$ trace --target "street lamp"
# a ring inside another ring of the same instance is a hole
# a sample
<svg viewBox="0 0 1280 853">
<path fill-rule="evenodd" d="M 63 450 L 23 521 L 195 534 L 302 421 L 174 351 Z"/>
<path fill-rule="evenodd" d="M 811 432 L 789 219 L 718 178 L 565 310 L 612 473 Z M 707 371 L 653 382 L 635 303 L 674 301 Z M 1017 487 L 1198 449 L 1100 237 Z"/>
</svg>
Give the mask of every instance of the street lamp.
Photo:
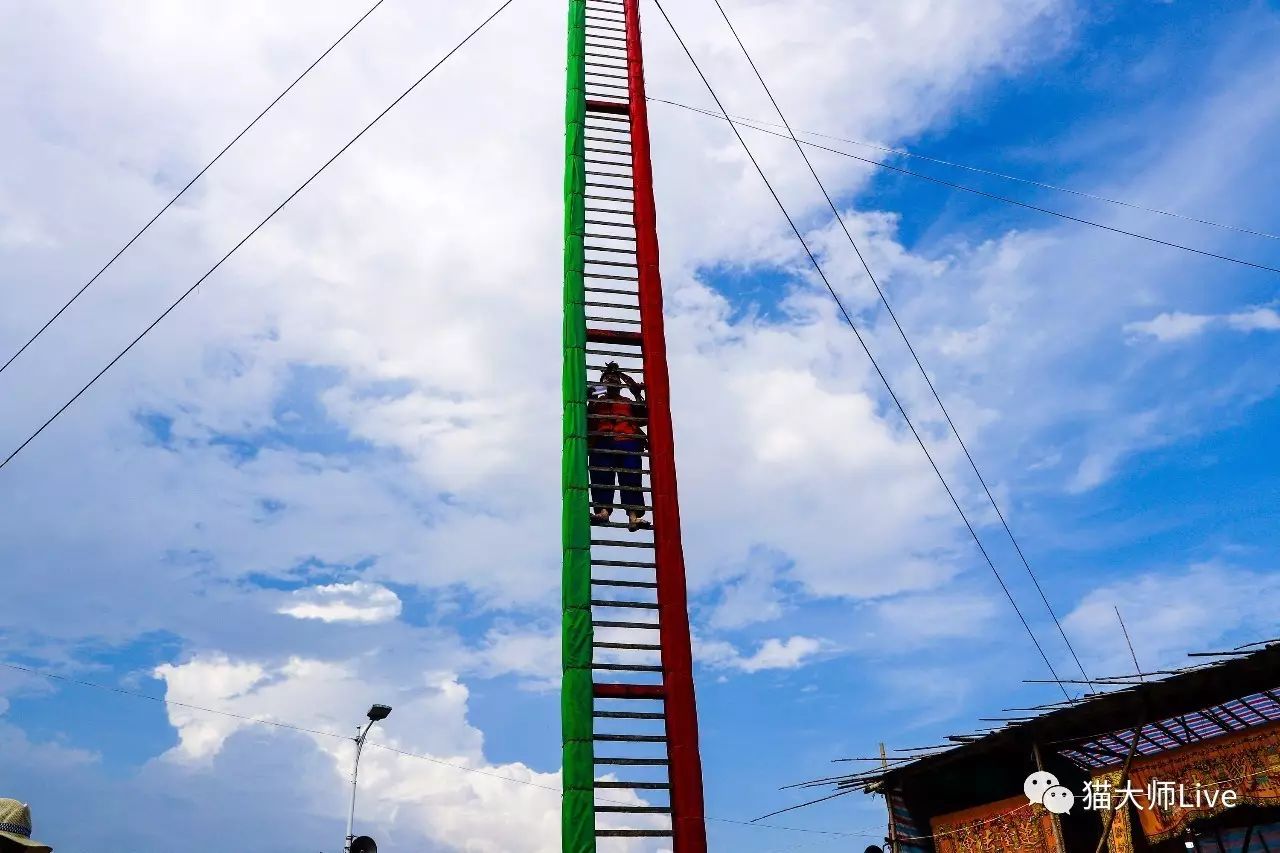
<svg viewBox="0 0 1280 853">
<path fill-rule="evenodd" d="M 351 784 L 352 786 L 351 803 L 344 845 L 344 853 L 353 853 L 353 843 L 356 839 L 353 835 L 353 829 L 358 777 L 358 766 L 363 747 L 369 731 L 376 722 L 386 719 L 390 714 L 392 710 L 391 706 L 380 704 L 373 704 L 367 713 L 368 722 L 360 733 L 354 740 L 356 747 Z M 372 840 L 368 839 L 371 845 Z"/>
</svg>

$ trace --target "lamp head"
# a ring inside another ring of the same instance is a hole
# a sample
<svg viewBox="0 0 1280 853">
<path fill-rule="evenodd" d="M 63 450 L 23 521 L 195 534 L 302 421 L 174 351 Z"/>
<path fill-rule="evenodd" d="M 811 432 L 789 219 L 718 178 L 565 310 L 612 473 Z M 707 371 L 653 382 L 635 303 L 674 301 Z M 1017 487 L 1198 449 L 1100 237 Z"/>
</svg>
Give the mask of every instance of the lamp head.
<svg viewBox="0 0 1280 853">
<path fill-rule="evenodd" d="M 374 722 L 380 721 L 386 719 L 390 714 L 392 710 L 391 706 L 380 704 L 374 704 L 367 713 L 368 719 Z"/>
</svg>

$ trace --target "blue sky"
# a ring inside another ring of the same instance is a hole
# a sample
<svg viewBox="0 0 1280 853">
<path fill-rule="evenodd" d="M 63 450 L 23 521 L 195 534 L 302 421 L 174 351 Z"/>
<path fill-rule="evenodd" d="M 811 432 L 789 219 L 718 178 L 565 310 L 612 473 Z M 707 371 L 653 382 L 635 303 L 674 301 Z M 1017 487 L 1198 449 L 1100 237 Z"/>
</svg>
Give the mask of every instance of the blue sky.
<svg viewBox="0 0 1280 853">
<path fill-rule="evenodd" d="M 382 742 L 436 761 L 370 752 L 360 815 L 386 850 L 557 850 L 558 718 L 558 285 L 562 17 L 558 10 L 519 4 L 279 218 L 0 475 L 0 544 L 10 605 L 0 617 L 0 660 L 193 705 L 345 733 L 372 700 L 395 705 Z M 788 831 L 735 824 L 799 801 L 779 786 L 832 773 L 831 759 L 934 743 L 1006 708 L 1055 699 L 1041 663 L 922 457 L 724 125 L 658 103 L 652 116 L 683 506 L 712 846 L 752 852 L 850 847 L 850 837 L 801 832 L 880 833 L 882 802 L 845 798 L 775 820 Z M 1121 607 L 1144 667 L 1177 663 L 1188 652 L 1275 636 L 1278 276 L 1089 228 L 820 153 L 815 156 L 1091 674 L 1124 671 L 1127 655 L 1111 608 Z M 728 4 L 794 125 L 1230 224 L 1279 233 L 1280 11 L 1273 4 L 1101 3 L 813 3 Z M 339 2 L 262 11 L 210 3 L 122 16 L 112 3 L 9 9 L 0 109 L 16 117 L 0 170 L 0 350 L 12 350 L 190 173 L 363 9 Z M 9 670 L 0 672 L 0 794 L 32 802 L 38 835 L 59 849 L 114 850 L 125 832 L 138 850 L 223 849 L 228 814 L 251 850 L 333 850 L 340 843 L 347 745 L 339 739 L 262 726 Z M 465 9 L 390 1 L 0 380 L 0 442 L 11 447 L 459 34 L 473 25 Z M 747 132 L 927 438 L 1059 673 L 1075 667 L 829 213 L 786 142 Z M 918 160 L 893 163 L 1087 219 L 1278 267 L 1280 243 Z M 773 120 L 711 4 L 686 4 L 674 16 L 734 113 Z M 645 9 L 650 94 L 700 106 L 709 102 L 653 10 Z"/>
</svg>

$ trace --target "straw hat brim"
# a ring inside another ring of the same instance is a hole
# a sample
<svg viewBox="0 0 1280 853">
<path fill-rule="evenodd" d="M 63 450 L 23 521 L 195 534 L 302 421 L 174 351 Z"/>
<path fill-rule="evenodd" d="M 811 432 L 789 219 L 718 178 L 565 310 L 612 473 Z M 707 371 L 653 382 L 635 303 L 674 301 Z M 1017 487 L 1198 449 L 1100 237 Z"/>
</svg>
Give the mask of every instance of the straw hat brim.
<svg viewBox="0 0 1280 853">
<path fill-rule="evenodd" d="M 0 831 L 0 838 L 14 842 L 21 846 L 26 848 L 33 853 L 52 853 L 52 848 L 49 846 L 25 837 L 5 831 Z"/>
</svg>

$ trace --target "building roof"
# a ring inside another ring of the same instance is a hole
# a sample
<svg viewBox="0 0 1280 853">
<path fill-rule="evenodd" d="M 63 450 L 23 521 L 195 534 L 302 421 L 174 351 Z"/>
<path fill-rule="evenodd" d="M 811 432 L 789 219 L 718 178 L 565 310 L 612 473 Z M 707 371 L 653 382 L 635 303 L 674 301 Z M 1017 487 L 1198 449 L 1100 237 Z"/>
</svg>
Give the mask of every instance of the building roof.
<svg viewBox="0 0 1280 853">
<path fill-rule="evenodd" d="M 1087 683 L 1105 690 L 1076 700 L 1024 710 L 1037 713 L 1029 717 L 999 718 L 1000 727 L 977 734 L 950 736 L 948 744 L 914 750 L 911 756 L 890 760 L 890 766 L 811 782 L 806 786 L 835 786 L 837 791 L 874 790 L 911 784 L 916 778 L 980 758 L 985 764 L 1006 759 L 1016 765 L 1026 761 L 1033 748 L 1055 752 L 1087 772 L 1123 764 L 1137 736 L 1136 756 L 1149 756 L 1214 737 L 1280 721 L 1280 642 L 1280 638 L 1231 650 L 1195 655 L 1223 659 L 1179 669 L 1100 679 Z"/>
</svg>

